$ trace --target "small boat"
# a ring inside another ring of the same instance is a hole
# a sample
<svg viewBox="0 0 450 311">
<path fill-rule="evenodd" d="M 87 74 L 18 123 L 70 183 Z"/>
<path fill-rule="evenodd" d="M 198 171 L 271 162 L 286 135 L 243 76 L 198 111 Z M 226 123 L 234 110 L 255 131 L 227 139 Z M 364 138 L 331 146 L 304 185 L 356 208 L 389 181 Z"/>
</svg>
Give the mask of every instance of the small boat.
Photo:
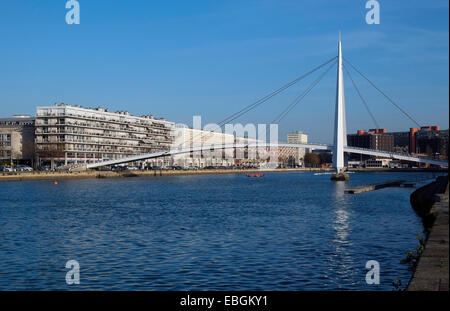
<svg viewBox="0 0 450 311">
<path fill-rule="evenodd" d="M 264 177 L 264 174 L 247 174 L 247 177 Z"/>
</svg>

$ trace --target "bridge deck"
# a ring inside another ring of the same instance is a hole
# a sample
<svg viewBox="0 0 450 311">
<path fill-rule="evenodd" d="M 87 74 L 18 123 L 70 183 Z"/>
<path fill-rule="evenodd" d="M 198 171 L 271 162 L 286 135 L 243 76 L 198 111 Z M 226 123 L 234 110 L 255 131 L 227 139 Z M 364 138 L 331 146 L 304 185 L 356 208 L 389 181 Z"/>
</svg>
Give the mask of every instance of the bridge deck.
<svg viewBox="0 0 450 311">
<path fill-rule="evenodd" d="M 322 144 L 294 144 L 280 143 L 274 144 L 269 143 L 265 144 L 237 144 L 217 145 L 196 147 L 180 149 L 176 149 L 146 154 L 137 155 L 118 159 L 88 164 L 87 165 L 87 169 L 120 164 L 167 156 L 182 154 L 186 153 L 203 151 L 224 149 L 243 148 L 289 147 L 303 148 L 315 150 L 332 150 L 333 146 Z M 448 162 L 441 161 L 434 159 L 415 157 L 409 154 L 404 154 L 368 149 L 347 146 L 343 148 L 345 152 L 383 157 L 385 158 L 396 159 L 414 162 L 431 164 L 441 166 L 448 167 Z"/>
</svg>

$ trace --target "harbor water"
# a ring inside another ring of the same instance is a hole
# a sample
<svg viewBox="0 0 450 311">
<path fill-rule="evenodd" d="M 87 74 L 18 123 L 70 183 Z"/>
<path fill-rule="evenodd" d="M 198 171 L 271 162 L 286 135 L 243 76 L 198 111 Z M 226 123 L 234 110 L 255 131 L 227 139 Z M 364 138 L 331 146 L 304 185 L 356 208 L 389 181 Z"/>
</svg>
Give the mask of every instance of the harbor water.
<svg viewBox="0 0 450 311">
<path fill-rule="evenodd" d="M 294 172 L 290 173 L 268 173 L 262 178 L 249 178 L 242 174 L 152 177 L 143 178 L 60 180 L 57 185 L 52 181 L 0 182 L 0 290 L 201 290 L 394 290 L 392 282 L 400 278 L 405 286 L 412 274 L 407 265 L 400 263 L 407 251 L 413 251 L 418 244 L 417 232 L 422 232 L 421 222 L 410 206 L 409 197 L 414 188 L 387 188 L 360 194 L 344 194 L 344 188 L 402 179 L 423 184 L 435 177 L 432 173 L 353 173 L 349 182 L 330 182 L 330 175 L 315 175 L 311 172 Z M 380 284 L 366 284 L 366 262 L 370 260 L 377 260 L 380 266 Z M 76 260 L 80 266 L 80 284 L 66 285 L 67 260 Z"/>
</svg>

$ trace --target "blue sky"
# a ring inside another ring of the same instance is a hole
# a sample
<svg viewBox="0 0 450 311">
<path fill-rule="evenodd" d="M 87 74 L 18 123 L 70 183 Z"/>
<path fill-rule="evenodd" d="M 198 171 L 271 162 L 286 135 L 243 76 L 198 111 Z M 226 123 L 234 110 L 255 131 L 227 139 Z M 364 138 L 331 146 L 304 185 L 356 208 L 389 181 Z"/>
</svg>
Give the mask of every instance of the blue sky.
<svg viewBox="0 0 450 311">
<path fill-rule="evenodd" d="M 34 114 L 36 106 L 62 102 L 92 107 L 100 106 L 115 110 L 127 110 L 134 114 L 152 114 L 177 122 L 191 124 L 193 115 L 201 115 L 205 123 L 216 122 L 274 90 L 337 54 L 338 30 L 342 31 L 344 55 L 383 90 L 423 125 L 436 124 L 448 129 L 449 97 L 449 13 L 448 0 L 418 1 L 379 1 L 381 9 L 381 22 L 378 26 L 365 24 L 365 0 L 311 0 L 209 1 L 79 0 L 81 8 L 81 25 L 65 24 L 65 0 L 2 0 L 0 10 L 0 37 L 2 41 L 0 52 L 0 116 L 5 117 L 14 114 Z M 334 69 L 279 125 L 280 139 L 289 131 L 301 130 L 309 134 L 312 142 L 331 142 L 332 136 L 336 74 Z M 379 123 L 390 131 L 406 130 L 414 125 L 357 75 L 352 74 Z M 268 123 L 312 81 L 313 77 L 269 101 L 235 122 Z M 375 127 L 347 77 L 346 82 L 347 126 L 349 132 Z"/>
</svg>

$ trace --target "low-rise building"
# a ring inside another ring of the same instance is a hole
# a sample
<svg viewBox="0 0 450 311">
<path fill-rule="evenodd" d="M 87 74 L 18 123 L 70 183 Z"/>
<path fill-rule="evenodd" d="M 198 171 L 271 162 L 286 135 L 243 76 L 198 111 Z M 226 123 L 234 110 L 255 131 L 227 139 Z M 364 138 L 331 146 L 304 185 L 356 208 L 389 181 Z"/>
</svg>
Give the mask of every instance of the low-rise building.
<svg viewBox="0 0 450 311">
<path fill-rule="evenodd" d="M 385 168 L 389 167 L 390 163 L 393 160 L 391 159 L 376 158 L 374 159 L 369 159 L 365 161 L 365 167 L 368 168 Z"/>
<path fill-rule="evenodd" d="M 22 164 L 33 165 L 35 152 L 34 145 L 34 118 L 27 116 L 15 116 L 11 118 L 0 118 L 0 162 L 7 165 Z"/>
</svg>

